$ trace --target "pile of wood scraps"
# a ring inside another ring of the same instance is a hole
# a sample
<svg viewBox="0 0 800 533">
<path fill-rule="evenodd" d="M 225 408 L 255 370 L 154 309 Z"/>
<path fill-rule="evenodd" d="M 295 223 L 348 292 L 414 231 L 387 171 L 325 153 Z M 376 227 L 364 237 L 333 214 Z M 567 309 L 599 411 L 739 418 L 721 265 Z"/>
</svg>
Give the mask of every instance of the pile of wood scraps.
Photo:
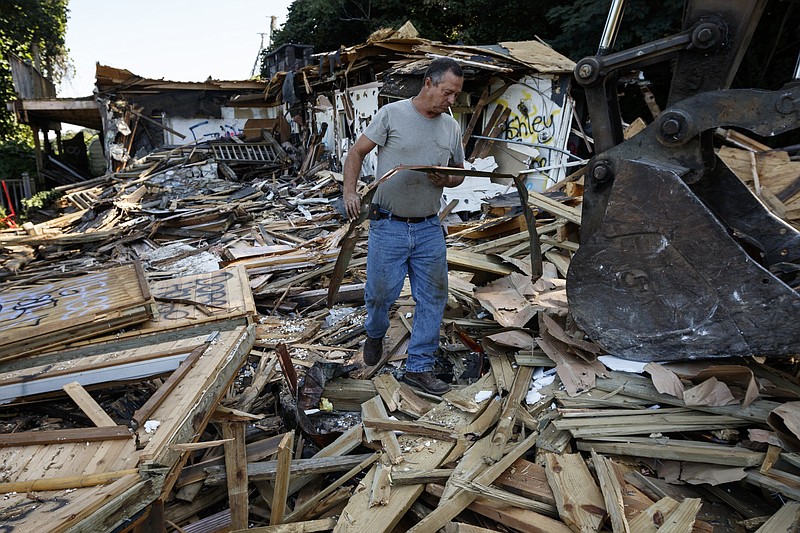
<svg viewBox="0 0 800 533">
<path fill-rule="evenodd" d="M 362 362 L 368 224 L 348 224 L 338 210 L 341 176 L 323 168 L 311 149 L 301 161 L 264 164 L 276 146 L 263 140 L 251 157 L 239 143 L 169 149 L 94 182 L 65 188 L 60 208 L 21 228 L 0 231 L 0 387 L 1 525 L 13 531 L 257 531 L 482 532 L 790 532 L 800 524 L 800 386 L 796 361 L 722 360 L 646 365 L 612 358 L 572 325 L 564 282 L 582 222 L 578 175 L 544 193 L 528 192 L 522 200 L 512 184 L 474 208 L 448 215 L 449 294 L 435 372 L 453 386 L 441 399 L 410 387 L 402 380 L 415 307 L 408 285 L 393 308 L 381 363 L 369 368 Z M 792 184 L 771 185 L 760 169 L 761 187 L 783 197 Z M 350 256 L 344 273 L 335 267 L 343 252 Z M 338 287 L 330 307 L 326 306 L 332 284 Z"/>
</svg>

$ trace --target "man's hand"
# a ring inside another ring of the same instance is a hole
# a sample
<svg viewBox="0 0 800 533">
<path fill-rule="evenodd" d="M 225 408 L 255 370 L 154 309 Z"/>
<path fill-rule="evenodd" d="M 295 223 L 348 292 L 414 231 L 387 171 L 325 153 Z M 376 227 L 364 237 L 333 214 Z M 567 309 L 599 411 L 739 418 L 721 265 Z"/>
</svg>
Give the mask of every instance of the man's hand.
<svg viewBox="0 0 800 533">
<path fill-rule="evenodd" d="M 427 177 L 432 184 L 438 187 L 448 187 L 450 183 L 450 176 L 436 172 L 428 172 Z"/>
<path fill-rule="evenodd" d="M 354 192 L 344 192 L 343 198 L 344 202 L 345 209 L 350 220 L 358 218 L 360 214 L 361 208 L 361 199 L 360 195 Z"/>
</svg>

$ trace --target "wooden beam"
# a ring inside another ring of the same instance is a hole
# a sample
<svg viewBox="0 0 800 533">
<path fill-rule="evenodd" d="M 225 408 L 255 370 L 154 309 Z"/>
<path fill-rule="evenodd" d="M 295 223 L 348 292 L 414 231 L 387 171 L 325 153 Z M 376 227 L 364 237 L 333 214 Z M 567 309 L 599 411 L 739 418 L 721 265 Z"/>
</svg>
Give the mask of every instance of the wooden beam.
<svg viewBox="0 0 800 533">
<path fill-rule="evenodd" d="M 562 522 L 536 512 L 507 505 L 503 505 L 484 497 L 478 497 L 467 507 L 472 511 L 513 529 L 525 533 L 573 533 L 571 529 Z M 430 484 L 425 488 L 427 492 L 436 496 L 440 496 L 443 490 L 442 486 Z"/>
<path fill-rule="evenodd" d="M 454 469 L 443 468 L 443 469 L 398 471 L 392 473 L 392 484 L 396 486 L 412 485 L 417 484 L 440 483 L 445 483 L 451 476 L 454 472 Z"/>
<path fill-rule="evenodd" d="M 599 438 L 595 440 L 578 440 L 577 449 L 583 451 L 593 450 L 599 453 L 637 457 L 644 457 L 665 460 L 685 461 L 721 465 L 750 467 L 760 465 L 763 461 L 765 456 L 764 452 L 756 452 L 745 448 L 713 444 L 696 441 L 684 441 L 671 439 L 666 442 L 658 443 L 648 437 L 627 437 L 623 438 Z"/>
<path fill-rule="evenodd" d="M 103 409 L 79 383 L 76 381 L 64 385 L 62 388 L 95 425 L 99 427 L 113 427 L 117 425 Z"/>
<path fill-rule="evenodd" d="M 130 439 L 132 435 L 127 426 L 117 425 L 112 427 L 82 428 L 27 432 L 0 435 L 0 447 L 40 445 L 81 442 L 93 442 L 105 440 Z"/>
<path fill-rule="evenodd" d="M 274 494 L 271 507 L 270 520 L 270 525 L 283 524 L 289 488 L 289 481 L 294 442 L 294 430 L 285 435 L 278 448 L 278 466 L 275 484 Z"/>
<path fill-rule="evenodd" d="M 291 461 L 290 470 L 291 477 L 323 474 L 346 470 L 358 464 L 374 454 L 364 454 L 303 459 L 295 459 Z M 278 460 L 265 461 L 248 463 L 247 468 L 248 480 L 253 481 L 264 481 L 276 479 L 279 465 Z M 228 475 L 219 467 L 206 468 L 208 475 L 205 482 L 207 486 L 223 485 L 226 481 Z"/>
<path fill-rule="evenodd" d="M 231 512 L 231 527 L 238 529 L 246 529 L 248 525 L 249 508 L 248 491 L 248 474 L 245 444 L 245 423 L 238 421 L 223 421 L 221 425 L 224 439 L 225 465 L 227 476 L 228 499 Z"/>
<path fill-rule="evenodd" d="M 336 518 L 326 518 L 324 519 L 293 523 L 236 530 L 230 533 L 310 533 L 328 531 L 336 525 Z"/>
<path fill-rule="evenodd" d="M 125 470 L 86 475 L 70 476 L 55 478 L 48 478 L 14 482 L 0 483 L 0 494 L 17 492 L 68 490 L 104 484 L 114 481 L 125 476 L 138 473 L 138 468 Z"/>
</svg>

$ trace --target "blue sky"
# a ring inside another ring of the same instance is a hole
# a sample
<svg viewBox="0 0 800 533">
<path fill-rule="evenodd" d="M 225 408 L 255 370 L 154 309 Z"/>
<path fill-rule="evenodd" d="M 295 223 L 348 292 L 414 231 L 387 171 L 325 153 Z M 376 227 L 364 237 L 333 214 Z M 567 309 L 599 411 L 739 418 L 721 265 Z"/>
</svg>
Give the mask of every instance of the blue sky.
<svg viewBox="0 0 800 533">
<path fill-rule="evenodd" d="M 66 40 L 75 69 L 72 79 L 65 80 L 57 89 L 60 97 L 90 96 L 94 86 L 95 62 L 118 68 L 124 68 L 144 77 L 177 81 L 203 81 L 209 77 L 221 80 L 249 79 L 261 41 L 260 33 L 269 34 L 270 15 L 277 16 L 278 28 L 285 22 L 290 0 L 70 0 Z M 268 46 L 268 34 L 263 43 Z"/>
</svg>

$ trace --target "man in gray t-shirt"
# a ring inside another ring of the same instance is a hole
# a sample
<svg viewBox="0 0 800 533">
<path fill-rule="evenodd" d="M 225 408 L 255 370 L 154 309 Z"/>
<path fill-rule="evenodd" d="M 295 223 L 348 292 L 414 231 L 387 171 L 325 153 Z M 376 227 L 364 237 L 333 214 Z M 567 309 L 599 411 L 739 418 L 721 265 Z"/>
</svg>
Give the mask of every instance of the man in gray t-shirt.
<svg viewBox="0 0 800 533">
<path fill-rule="evenodd" d="M 372 367 L 381 360 L 383 338 L 389 326 L 388 313 L 397 298 L 407 274 L 416 305 L 404 380 L 430 393 L 440 395 L 449 390 L 449 385 L 434 375 L 435 353 L 439 345 L 439 330 L 447 298 L 447 267 L 445 242 L 438 215 L 443 187 L 454 187 L 462 183 L 464 177 L 400 170 L 377 188 L 373 202 L 377 206 L 370 218 L 365 299 L 368 314 L 365 326 L 367 337 L 364 347 L 364 362 Z M 377 178 L 399 165 L 446 166 L 463 166 L 464 156 L 459 125 L 448 113 L 463 86 L 463 71 L 453 59 L 440 58 L 433 61 L 424 75 L 422 88 L 416 97 L 383 106 L 348 153 L 344 166 L 344 202 L 349 218 L 359 215 L 360 200 L 355 188 L 364 158 L 374 147 L 378 149 Z"/>
</svg>

